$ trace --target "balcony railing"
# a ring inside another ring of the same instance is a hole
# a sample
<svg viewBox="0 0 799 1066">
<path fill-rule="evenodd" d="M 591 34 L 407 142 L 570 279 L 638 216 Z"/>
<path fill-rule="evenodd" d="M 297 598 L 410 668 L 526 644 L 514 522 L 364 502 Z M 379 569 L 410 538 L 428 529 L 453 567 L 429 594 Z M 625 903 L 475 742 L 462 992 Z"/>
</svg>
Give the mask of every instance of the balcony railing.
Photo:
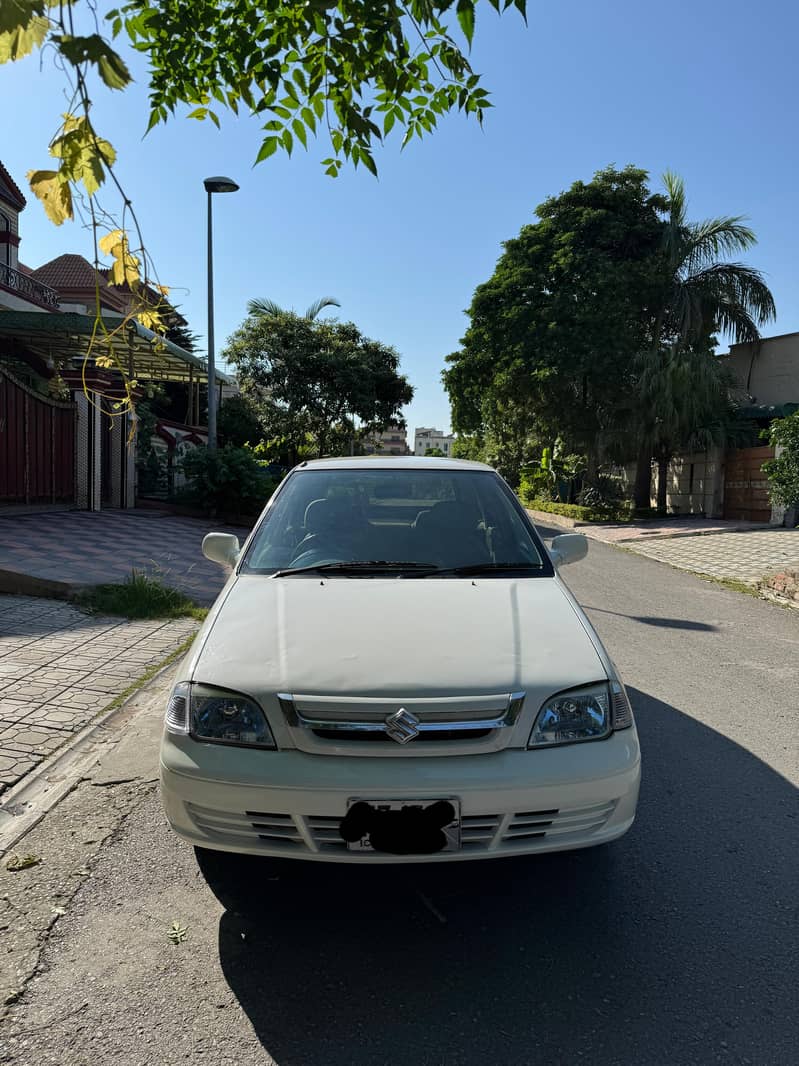
<svg viewBox="0 0 799 1066">
<path fill-rule="evenodd" d="M 40 283 L 31 277 L 5 264 L 0 264 L 0 286 L 25 298 L 49 308 L 58 309 L 59 303 L 59 296 L 56 290 Z"/>
</svg>

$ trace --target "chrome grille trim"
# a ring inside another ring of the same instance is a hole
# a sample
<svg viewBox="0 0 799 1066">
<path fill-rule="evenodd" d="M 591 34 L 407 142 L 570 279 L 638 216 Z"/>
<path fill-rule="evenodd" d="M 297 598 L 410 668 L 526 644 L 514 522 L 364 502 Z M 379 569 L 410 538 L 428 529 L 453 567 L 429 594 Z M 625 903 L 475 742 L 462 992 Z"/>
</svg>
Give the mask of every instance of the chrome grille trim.
<svg viewBox="0 0 799 1066">
<path fill-rule="evenodd" d="M 500 702 L 504 705 L 500 713 L 481 717 L 469 717 L 465 710 L 450 707 L 458 699 L 449 699 L 437 707 L 437 701 L 397 700 L 391 703 L 412 709 L 417 717 L 416 729 L 420 737 L 434 741 L 437 734 L 449 734 L 453 732 L 484 731 L 489 732 L 497 729 L 512 728 L 516 723 L 521 712 L 525 697 L 525 692 L 515 692 L 486 698 L 483 702 Z M 298 709 L 296 702 L 310 698 L 286 693 L 278 693 L 277 698 L 288 725 L 293 728 L 300 728 L 316 732 L 350 734 L 383 733 L 390 739 L 386 729 L 386 716 L 382 712 L 387 700 L 374 701 L 360 698 L 352 698 L 352 717 L 344 719 L 315 715 L 311 716 Z M 425 704 L 424 711 L 418 708 L 420 702 Z"/>
</svg>

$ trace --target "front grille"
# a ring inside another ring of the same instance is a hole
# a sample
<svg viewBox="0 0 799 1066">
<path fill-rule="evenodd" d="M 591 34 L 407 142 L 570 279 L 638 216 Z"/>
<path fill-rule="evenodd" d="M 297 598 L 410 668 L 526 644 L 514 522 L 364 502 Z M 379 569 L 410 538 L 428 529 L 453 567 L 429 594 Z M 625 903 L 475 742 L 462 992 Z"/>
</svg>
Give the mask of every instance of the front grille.
<svg viewBox="0 0 799 1066">
<path fill-rule="evenodd" d="M 347 845 L 338 832 L 341 816 L 317 815 L 304 816 L 252 811 L 239 813 L 221 812 L 187 803 L 187 811 L 198 829 L 210 839 L 233 846 L 237 844 L 251 848 L 262 843 L 265 851 L 299 855 L 313 853 L 330 854 L 347 852 Z M 502 815 L 494 814 L 464 815 L 461 819 L 461 851 L 476 853 L 494 851 L 500 853 L 533 848 L 539 841 L 543 851 L 555 839 L 566 844 L 570 837 L 582 837 L 603 828 L 615 808 L 615 800 L 606 803 L 575 809 L 546 809 Z"/>
<path fill-rule="evenodd" d="M 321 739 L 352 743 L 367 743 L 394 744 L 393 740 L 384 731 L 376 732 L 363 732 L 359 730 L 334 729 L 313 729 L 312 734 Z M 492 730 L 486 729 L 472 729 L 448 730 L 443 728 L 422 735 L 421 740 L 425 743 L 446 741 L 453 742 L 481 739 L 489 736 Z"/>
<path fill-rule="evenodd" d="M 598 830 L 606 823 L 615 806 L 615 800 L 608 803 L 579 809 L 549 810 L 516 813 L 509 821 L 503 833 L 502 844 L 506 846 L 528 845 L 536 838 L 548 838 L 549 842 L 555 837 L 567 839 L 569 835 L 582 835 L 587 832 Z"/>
<path fill-rule="evenodd" d="M 279 693 L 277 697 L 293 742 L 299 750 L 322 754 L 339 752 L 344 744 L 353 755 L 363 754 L 368 750 L 375 755 L 447 754 L 436 749 L 442 744 L 457 745 L 473 743 L 472 752 L 498 749 L 510 742 L 524 702 L 524 692 L 507 692 L 488 696 L 448 696 L 410 699 L 311 695 Z"/>
</svg>

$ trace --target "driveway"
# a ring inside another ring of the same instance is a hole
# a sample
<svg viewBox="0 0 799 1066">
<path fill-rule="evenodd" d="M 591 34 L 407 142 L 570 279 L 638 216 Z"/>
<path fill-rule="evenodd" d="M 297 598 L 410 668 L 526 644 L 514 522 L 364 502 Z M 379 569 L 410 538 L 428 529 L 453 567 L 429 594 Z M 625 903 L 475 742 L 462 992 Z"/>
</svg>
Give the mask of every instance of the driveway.
<svg viewBox="0 0 799 1066">
<path fill-rule="evenodd" d="M 54 923 L 34 978 L 5 1021 L 5 1062 L 17 1066 L 144 1066 L 207 1062 L 216 1066 L 528 1066 L 706 1066 L 794 1066 L 797 1046 L 795 990 L 799 984 L 796 953 L 797 809 L 796 691 L 799 684 L 799 617 L 786 611 L 601 544 L 592 545 L 587 559 L 563 571 L 629 684 L 644 751 L 643 786 L 637 824 L 624 839 L 597 851 L 439 867 L 347 869 L 241 860 L 196 866 L 192 850 L 168 834 L 153 788 L 163 693 L 152 693 L 152 711 L 131 743 L 150 769 L 130 803 L 116 766 L 82 785 L 25 840 L 25 848 L 44 858 L 42 866 L 14 874 L 0 870 L 13 930 L 24 936 L 37 899 L 42 922 Z M 167 933 L 175 921 L 186 939 L 172 944 Z"/>
<path fill-rule="evenodd" d="M 242 527 L 229 527 L 208 519 L 185 518 L 149 510 L 107 511 L 96 512 L 80 511 L 43 513 L 0 517 L 0 580 L 5 579 L 0 588 L 16 592 L 30 591 L 24 579 L 61 583 L 66 587 L 121 582 L 135 569 L 146 572 L 179 589 L 202 604 L 211 604 L 224 584 L 225 574 L 221 567 L 204 559 L 201 550 L 202 538 L 211 530 L 232 532 L 243 541 L 249 530 Z M 9 575 L 20 575 L 20 582 L 15 587 Z"/>
</svg>

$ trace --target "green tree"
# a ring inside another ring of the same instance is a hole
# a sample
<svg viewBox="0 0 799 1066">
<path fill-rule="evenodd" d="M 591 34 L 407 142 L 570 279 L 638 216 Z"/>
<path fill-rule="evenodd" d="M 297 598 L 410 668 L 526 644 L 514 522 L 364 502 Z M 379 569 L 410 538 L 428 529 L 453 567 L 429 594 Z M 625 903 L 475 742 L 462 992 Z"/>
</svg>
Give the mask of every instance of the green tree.
<svg viewBox="0 0 799 1066">
<path fill-rule="evenodd" d="M 662 198 L 650 194 L 645 171 L 629 166 L 620 170 L 611 166 L 597 173 L 590 183 L 579 182 L 537 208 L 538 222 L 524 226 L 517 238 L 507 241 L 492 278 L 477 288 L 469 312 L 470 322 L 461 350 L 448 357 L 443 381 L 451 399 L 453 425 L 457 432 L 500 435 L 512 427 L 517 452 L 523 452 L 528 437 L 550 443 L 560 436 L 569 450 L 588 455 L 587 481 L 595 484 L 619 401 L 629 388 L 634 358 L 646 346 L 654 294 L 653 257 L 660 238 Z"/>
<path fill-rule="evenodd" d="M 266 298 L 248 300 L 247 311 L 248 315 L 275 317 L 292 312 L 288 312 L 274 301 Z M 322 310 L 329 306 L 341 307 L 339 301 L 332 297 L 322 297 L 310 305 L 302 316 L 310 321 L 317 319 Z"/>
<path fill-rule="evenodd" d="M 689 367 L 679 356 L 693 349 L 704 353 L 711 337 L 719 332 L 738 342 L 758 340 L 760 327 L 775 317 L 774 299 L 758 270 L 739 262 L 729 261 L 727 257 L 747 250 L 756 243 L 755 235 L 740 216 L 724 216 L 691 223 L 688 219 L 684 181 L 670 172 L 663 177 L 666 194 L 666 207 L 657 259 L 657 289 L 650 345 L 643 360 L 643 372 L 667 382 L 674 366 L 679 367 L 680 380 L 684 383 Z M 675 390 L 656 388 L 640 393 L 635 428 L 639 443 L 634 494 L 635 507 L 648 508 L 651 494 L 651 459 L 663 437 L 665 426 L 675 419 L 674 396 L 681 395 L 686 405 L 685 414 L 677 420 L 685 426 L 697 412 L 690 386 Z M 697 382 L 702 390 L 712 380 L 703 367 L 697 368 Z M 657 401 L 660 396 L 666 397 L 665 407 Z"/>
<path fill-rule="evenodd" d="M 241 395 L 233 395 L 225 399 L 221 404 L 218 411 L 218 432 L 221 443 L 239 448 L 247 444 L 255 445 L 262 440 L 263 431 L 257 411 L 251 401 Z"/>
<path fill-rule="evenodd" d="M 329 139 L 332 155 L 322 161 L 327 173 L 335 177 L 345 159 L 377 173 L 373 149 L 395 129 L 403 131 L 403 144 L 432 132 L 443 115 L 457 109 L 482 121 L 491 102 L 453 33 L 455 22 L 468 45 L 472 44 L 478 0 L 308 0 L 234 0 L 127 0 L 105 15 L 111 33 L 148 57 L 150 128 L 187 107 L 190 118 L 220 123 L 219 110 L 244 111 L 260 119 L 263 137 L 255 162 L 303 145 L 320 130 Z M 93 0 L 4 0 L 0 10 L 0 63 L 17 60 L 49 44 L 60 63 L 88 87 L 94 76 L 111 89 L 125 90 L 132 78 L 123 57 L 104 35 Z M 61 171 L 67 182 L 47 178 L 48 186 L 34 185 L 56 214 L 71 210 L 71 196 L 64 186 L 87 177 L 99 185 L 113 148 L 85 130 L 80 135 L 81 160 L 71 159 Z M 527 0 L 486 0 L 499 13 L 512 6 L 525 16 Z"/>
<path fill-rule="evenodd" d="M 799 410 L 788 417 L 773 421 L 770 428 L 769 437 L 771 445 L 780 450 L 780 454 L 763 464 L 763 469 L 769 481 L 769 490 L 772 501 L 788 508 L 799 508 Z"/>
<path fill-rule="evenodd" d="M 223 357 L 236 368 L 242 390 L 256 405 L 269 436 L 302 441 L 307 433 L 313 435 L 319 455 L 323 454 L 336 433 L 352 434 L 353 418 L 361 420 L 363 432 L 377 430 L 399 416 L 401 408 L 413 398 L 413 388 L 399 372 L 399 357 L 394 349 L 363 336 L 353 323 L 341 323 L 335 320 L 313 320 L 287 312 L 280 314 L 250 315 L 230 339 Z"/>
<path fill-rule="evenodd" d="M 635 410 L 630 412 L 630 425 L 635 425 L 642 410 L 652 419 L 649 430 L 648 447 L 658 466 L 657 511 L 659 515 L 666 515 L 668 466 L 675 454 L 706 449 L 715 444 L 724 444 L 731 432 L 734 422 L 734 409 L 730 399 L 730 389 L 734 382 L 732 376 L 713 354 L 709 346 L 704 350 L 674 346 L 652 358 L 645 355 L 641 360 L 634 394 Z"/>
<path fill-rule="evenodd" d="M 424 453 L 425 457 L 445 457 L 445 453 L 441 449 L 437 447 L 433 447 L 431 448 L 427 448 Z"/>
</svg>

